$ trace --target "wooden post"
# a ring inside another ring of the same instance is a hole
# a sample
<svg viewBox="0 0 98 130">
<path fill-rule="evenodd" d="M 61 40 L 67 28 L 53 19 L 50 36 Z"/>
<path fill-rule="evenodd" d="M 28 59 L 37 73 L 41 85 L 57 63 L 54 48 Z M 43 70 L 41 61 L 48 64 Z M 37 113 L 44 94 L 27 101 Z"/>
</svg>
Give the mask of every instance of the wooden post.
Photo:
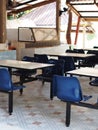
<svg viewBox="0 0 98 130">
<path fill-rule="evenodd" d="M 69 14 L 68 23 L 66 35 L 67 44 L 69 44 L 69 48 L 70 48 L 72 43 L 71 38 L 71 33 L 72 21 L 72 14 L 71 9 L 69 9 L 68 14 Z"/>
<path fill-rule="evenodd" d="M 57 36 L 57 37 L 60 42 L 60 20 L 59 16 L 60 4 L 60 0 L 57 0 L 56 3 L 56 24 Z"/>
<path fill-rule="evenodd" d="M 77 43 L 78 36 L 80 24 L 80 17 L 78 17 L 78 20 L 76 30 L 76 34 L 74 44 L 75 46 Z"/>
<path fill-rule="evenodd" d="M 5 43 L 6 41 L 6 0 L 0 0 L 0 43 Z"/>
</svg>

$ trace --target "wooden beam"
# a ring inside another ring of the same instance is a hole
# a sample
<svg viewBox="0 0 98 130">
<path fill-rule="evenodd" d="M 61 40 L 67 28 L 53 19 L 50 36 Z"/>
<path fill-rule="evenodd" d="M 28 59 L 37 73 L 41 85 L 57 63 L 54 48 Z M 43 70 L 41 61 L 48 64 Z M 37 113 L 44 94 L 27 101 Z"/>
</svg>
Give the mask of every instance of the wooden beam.
<svg viewBox="0 0 98 130">
<path fill-rule="evenodd" d="M 0 25 L 1 23 L 0 28 L 0 43 L 5 43 L 6 41 L 6 0 L 0 0 Z"/>
<path fill-rule="evenodd" d="M 70 44 L 70 46 L 72 42 L 71 41 L 71 33 L 72 21 L 72 13 L 70 9 L 68 12 L 69 16 L 67 29 L 66 36 L 67 44 Z"/>
<path fill-rule="evenodd" d="M 79 30 L 80 22 L 80 17 L 78 17 L 77 27 L 76 30 L 76 34 L 75 38 L 74 45 L 76 45 L 78 37 Z"/>
<path fill-rule="evenodd" d="M 8 15 L 12 14 L 16 14 L 20 12 L 21 12 L 35 8 L 48 4 L 54 2 L 58 1 L 56 0 L 49 0 L 45 1 L 38 3 L 30 5 L 25 6 L 27 7 L 23 7 L 19 9 L 17 9 L 13 8 L 12 10 L 7 13 Z"/>
<path fill-rule="evenodd" d="M 59 41 L 60 39 L 60 20 L 59 16 L 60 4 L 60 0 L 56 0 L 56 25 L 57 37 Z"/>
</svg>

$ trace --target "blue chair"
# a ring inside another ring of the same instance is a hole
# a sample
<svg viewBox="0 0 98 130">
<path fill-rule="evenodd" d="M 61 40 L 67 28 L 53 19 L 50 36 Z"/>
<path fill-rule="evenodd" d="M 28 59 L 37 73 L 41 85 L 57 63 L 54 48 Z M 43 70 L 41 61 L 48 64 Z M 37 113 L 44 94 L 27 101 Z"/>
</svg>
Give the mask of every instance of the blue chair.
<svg viewBox="0 0 98 130">
<path fill-rule="evenodd" d="M 54 66 L 50 67 L 47 68 L 42 71 L 42 74 L 36 76 L 37 78 L 38 79 L 42 81 L 43 83 L 46 82 L 50 82 L 50 97 L 51 101 L 53 97 L 52 94 L 52 85 L 51 84 L 53 79 L 53 75 L 64 75 L 64 60 L 59 59 L 61 60 L 52 59 L 48 61 L 48 64 L 54 64 Z"/>
<path fill-rule="evenodd" d="M 72 50 L 68 49 L 64 52 L 66 52 L 69 53 L 67 52 L 72 53 L 85 53 L 83 49 L 74 49 Z"/>
<path fill-rule="evenodd" d="M 78 53 L 74 50 L 68 49 L 64 52 L 67 53 Z M 77 62 L 77 58 L 75 57 L 73 58 L 75 63 Z"/>
<path fill-rule="evenodd" d="M 64 52 L 69 53 L 75 53 L 75 51 L 70 49 L 68 49 Z"/>
<path fill-rule="evenodd" d="M 74 49 L 72 50 L 66 50 L 66 52 L 75 53 L 84 54 L 85 53 L 83 49 Z M 74 59 L 75 65 L 76 67 L 80 68 L 80 64 L 83 60 L 83 59 L 76 57 L 72 58 Z M 78 61 L 78 65 L 77 63 Z"/>
<path fill-rule="evenodd" d="M 55 96 L 62 101 L 66 102 L 66 126 L 68 127 L 70 124 L 71 108 L 71 104 L 78 105 L 82 100 L 85 101 L 92 97 L 93 96 L 90 96 L 82 95 L 82 92 L 81 87 L 79 81 L 76 77 L 67 77 L 56 75 L 54 75 L 53 77 L 52 86 L 52 90 L 53 88 L 52 92 L 53 96 L 52 94 L 53 98 Z M 83 103 L 82 105 L 84 105 Z"/>
<path fill-rule="evenodd" d="M 36 57 L 36 62 L 41 63 L 48 63 L 48 56 L 45 54 L 34 54 L 35 59 Z M 43 72 L 47 69 L 46 68 L 42 68 L 42 73 L 45 73 Z M 44 82 L 43 81 L 43 83 L 44 83 Z"/>
<path fill-rule="evenodd" d="M 94 46 L 93 48 L 98 48 L 98 46 Z"/>
<path fill-rule="evenodd" d="M 27 61 L 32 62 L 36 62 L 36 58 L 35 57 L 25 56 L 22 58 L 22 61 Z"/>
<path fill-rule="evenodd" d="M 21 82 L 17 82 L 18 85 L 20 83 L 22 85 L 24 83 L 29 82 L 27 81 L 31 81 L 36 78 L 32 77 L 33 74 L 34 76 L 37 72 L 36 69 L 32 70 L 22 69 L 15 69 L 17 70 L 13 70 L 12 73 L 12 74 L 20 77 L 20 81 Z M 22 58 L 22 61 L 31 62 L 36 62 L 36 58 L 35 57 L 25 56 Z"/>
<path fill-rule="evenodd" d="M 36 69 L 32 70 L 17 70 L 20 71 L 20 74 L 25 75 L 25 77 L 31 76 L 35 74 L 36 74 L 37 70 L 36 72 Z M 22 61 L 31 62 L 36 62 L 37 61 L 35 57 L 25 56 L 22 58 Z M 21 71 L 22 71 L 23 72 L 21 72 Z"/>
<path fill-rule="evenodd" d="M 96 63 L 96 62 L 98 59 L 98 57 L 96 60 L 96 55 L 94 56 L 88 57 L 85 59 L 81 61 L 79 65 L 81 66 L 79 67 L 95 67 Z M 87 54 L 93 54 L 95 53 L 91 50 L 88 50 Z"/>
<path fill-rule="evenodd" d="M 98 78 L 94 78 L 96 79 L 90 81 L 89 83 L 91 86 L 95 86 L 98 87 Z"/>
<path fill-rule="evenodd" d="M 12 83 L 11 78 L 11 77 L 8 70 L 4 68 L 1 68 L 0 71 L 0 92 L 3 92 L 8 94 L 8 105 L 9 111 L 8 109 L 10 116 L 12 114 L 13 110 L 13 91 L 16 90 L 20 90 L 20 94 L 23 94 L 21 93 L 22 91 L 21 90 L 26 87 L 24 86 L 17 86 Z"/>
<path fill-rule="evenodd" d="M 66 74 L 67 71 L 75 70 L 76 69 L 75 65 L 74 60 L 72 57 L 60 56 L 58 56 L 58 59 L 60 59 L 64 60 L 65 64 L 64 62 L 64 73 Z"/>
<path fill-rule="evenodd" d="M 36 57 L 37 62 L 42 63 L 48 63 L 48 56 L 45 54 L 34 54 L 35 59 Z"/>
<path fill-rule="evenodd" d="M 85 53 L 83 49 L 74 49 L 75 54 L 76 53 L 79 53 L 84 54 Z"/>
</svg>

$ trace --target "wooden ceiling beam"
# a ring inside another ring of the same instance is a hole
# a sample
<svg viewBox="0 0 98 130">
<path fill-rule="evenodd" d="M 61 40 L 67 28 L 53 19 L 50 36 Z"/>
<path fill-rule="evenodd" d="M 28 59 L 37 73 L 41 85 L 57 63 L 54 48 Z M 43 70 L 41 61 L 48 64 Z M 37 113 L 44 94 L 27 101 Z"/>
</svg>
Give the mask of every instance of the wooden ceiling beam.
<svg viewBox="0 0 98 130">
<path fill-rule="evenodd" d="M 97 7 L 98 5 L 98 3 L 96 3 L 96 0 L 93 1 L 95 2 L 89 3 L 71 3 L 76 0 L 66 0 L 66 3 L 69 8 L 71 8 L 72 11 L 84 21 L 98 21 L 98 16 L 82 16 L 81 13 L 83 12 L 83 13 L 87 12 L 85 13 L 89 12 L 87 13 L 92 12 L 94 13 L 95 12 L 95 13 L 98 12 L 98 11 L 87 11 L 83 10 L 85 11 L 79 11 L 81 10 L 78 11 L 74 6 L 75 5 L 79 6 L 77 5 L 84 5 L 82 4 L 87 5 L 92 5 L 96 4 Z M 92 9 L 91 8 L 91 10 L 92 10 Z"/>
<path fill-rule="evenodd" d="M 96 18 L 89 17 L 91 18 L 85 17 L 86 18 L 82 17 L 86 20 L 84 21 L 93 21 L 98 22 L 98 17 Z"/>
<path fill-rule="evenodd" d="M 80 17 L 81 17 L 81 16 L 77 10 L 70 4 L 68 3 L 70 2 L 66 2 L 66 4 L 68 7 L 69 8 L 77 15 Z"/>
<path fill-rule="evenodd" d="M 19 8 L 21 9 L 17 9 L 13 8 L 10 12 L 9 10 L 7 14 L 9 15 L 12 14 L 16 14 L 20 12 L 21 12 L 32 9 L 38 7 L 48 4 L 54 2 L 56 2 L 56 0 L 48 0 L 46 1 L 45 1 L 38 3 L 30 5 L 28 5 L 25 7 Z M 19 7 L 19 6 L 18 5 L 18 7 Z"/>
</svg>

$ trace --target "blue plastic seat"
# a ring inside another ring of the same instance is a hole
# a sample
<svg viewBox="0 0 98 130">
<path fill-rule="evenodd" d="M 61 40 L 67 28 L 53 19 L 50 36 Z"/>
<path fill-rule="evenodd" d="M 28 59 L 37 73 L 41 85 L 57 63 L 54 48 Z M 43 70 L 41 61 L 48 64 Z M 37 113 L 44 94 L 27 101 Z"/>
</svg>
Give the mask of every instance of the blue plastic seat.
<svg viewBox="0 0 98 130">
<path fill-rule="evenodd" d="M 23 69 L 25 70 L 18 70 L 22 76 L 23 75 L 24 75 L 28 77 L 28 76 L 32 76 L 32 75 L 36 74 L 36 69 L 32 70 L 27 70 Z M 31 62 L 36 62 L 36 58 L 35 57 L 25 56 L 22 58 L 22 61 Z"/>
<path fill-rule="evenodd" d="M 72 49 L 74 50 L 68 49 L 64 52 L 67 53 L 77 53 L 74 49 Z M 77 58 L 75 57 L 73 58 L 75 63 L 77 62 Z"/>
<path fill-rule="evenodd" d="M 76 53 L 79 53 L 84 54 L 85 53 L 83 49 L 74 49 L 75 54 Z"/>
<path fill-rule="evenodd" d="M 22 94 L 22 89 L 26 87 L 22 85 L 19 85 L 17 86 L 12 83 L 11 78 L 11 77 L 8 70 L 4 68 L 1 68 L 0 71 L 0 92 L 3 92 L 8 94 L 8 105 L 9 111 L 8 109 L 10 116 L 12 114 L 13 110 L 13 91 L 18 90 L 20 90 L 20 94 Z"/>
<path fill-rule="evenodd" d="M 75 66 L 79 68 L 80 68 L 80 64 L 83 60 L 84 62 L 84 60 L 78 57 L 74 57 L 73 60 L 74 58 Z M 66 52 L 75 53 L 84 54 L 85 53 L 83 49 L 74 49 L 72 50 L 66 50 Z M 78 64 L 77 65 L 77 63 L 78 63 Z"/>
<path fill-rule="evenodd" d="M 69 71 L 76 69 L 74 61 L 75 60 L 71 57 L 62 56 L 58 56 L 58 59 L 60 59 L 64 60 L 65 64 L 64 62 L 64 72 L 65 74 L 68 70 Z"/>
<path fill-rule="evenodd" d="M 79 66 L 82 67 L 95 67 L 96 63 L 96 62 L 98 59 L 98 57 L 96 60 L 96 55 L 94 56 L 88 57 L 80 62 Z M 91 50 L 90 50 L 86 53 L 89 54 L 93 54 L 95 53 Z"/>
<path fill-rule="evenodd" d="M 50 99 L 54 98 L 52 96 L 52 85 L 51 85 L 53 78 L 54 75 L 64 75 L 64 60 L 59 59 L 61 60 L 52 59 L 48 61 L 48 64 L 54 64 L 54 66 L 50 67 L 47 68 L 42 71 L 42 74 L 38 75 L 37 74 L 37 79 L 41 80 L 43 83 L 46 82 L 50 82 Z"/>
<path fill-rule="evenodd" d="M 70 125 L 70 121 L 71 109 L 71 104 L 77 105 L 80 104 L 81 101 L 85 101 L 92 97 L 93 96 L 86 95 L 82 95 L 82 92 L 79 80 L 75 77 L 67 77 L 56 75 L 53 76 L 52 89 L 52 97 L 56 96 L 56 97 L 62 101 L 66 102 L 66 123 L 65 123 L 67 127 Z M 84 105 L 83 103 L 82 105 Z"/>
<path fill-rule="evenodd" d="M 21 84 L 25 83 L 29 81 L 32 81 L 33 80 L 32 75 L 35 75 L 37 71 L 35 70 L 37 69 L 32 70 L 22 69 L 15 69 L 17 70 L 13 70 L 12 74 L 20 77 Z M 25 56 L 22 58 L 22 61 L 31 62 L 36 62 L 36 58 L 35 57 Z M 18 81 L 17 83 L 19 83 Z"/>
<path fill-rule="evenodd" d="M 34 54 L 34 58 L 35 57 L 37 62 L 42 63 L 48 63 L 48 56 L 45 54 Z"/>
<path fill-rule="evenodd" d="M 98 78 L 94 78 L 96 79 L 90 81 L 89 83 L 91 86 L 95 86 L 98 87 Z"/>
<path fill-rule="evenodd" d="M 60 99 L 64 101 L 79 102 L 81 101 L 83 97 L 82 98 L 82 93 L 80 84 L 77 78 L 75 77 L 66 77 L 62 76 L 54 75 L 53 80 L 53 85 L 52 83 L 53 87 L 53 96 L 56 96 Z"/>
</svg>

